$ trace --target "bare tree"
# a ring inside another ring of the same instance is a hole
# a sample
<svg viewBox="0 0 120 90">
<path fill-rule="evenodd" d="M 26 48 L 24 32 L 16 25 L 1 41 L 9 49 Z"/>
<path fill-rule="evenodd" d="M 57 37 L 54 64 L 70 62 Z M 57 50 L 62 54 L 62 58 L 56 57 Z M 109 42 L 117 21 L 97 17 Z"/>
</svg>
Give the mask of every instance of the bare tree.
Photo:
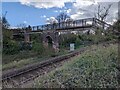
<svg viewBox="0 0 120 90">
<path fill-rule="evenodd" d="M 64 13 L 60 13 L 55 19 L 55 17 L 51 17 L 46 20 L 47 24 L 53 24 L 63 22 L 69 21 L 73 21 L 70 17 L 69 15 L 68 17 L 68 15 Z"/>
<path fill-rule="evenodd" d="M 2 24 L 3 28 L 9 28 L 10 24 L 8 22 L 6 18 L 7 10 L 4 15 L 3 14 L 1 21 L 2 19 Z"/>
<path fill-rule="evenodd" d="M 66 18 L 66 20 L 64 21 L 69 22 L 74 20 L 71 18 Z"/>
<path fill-rule="evenodd" d="M 67 19 L 71 17 L 69 16 L 65 13 L 60 13 L 56 18 L 60 24 L 60 22 L 65 22 L 66 20 Z"/>
<path fill-rule="evenodd" d="M 102 21 L 105 21 L 106 18 L 109 14 L 110 9 L 112 5 L 113 4 L 109 4 L 108 7 L 103 7 L 102 9 L 100 4 L 98 4 L 97 11 L 97 13 L 95 13 L 95 17 Z"/>
<path fill-rule="evenodd" d="M 20 23 L 22 24 L 17 25 L 18 29 L 25 29 L 26 28 L 26 24 L 24 23 Z"/>
</svg>

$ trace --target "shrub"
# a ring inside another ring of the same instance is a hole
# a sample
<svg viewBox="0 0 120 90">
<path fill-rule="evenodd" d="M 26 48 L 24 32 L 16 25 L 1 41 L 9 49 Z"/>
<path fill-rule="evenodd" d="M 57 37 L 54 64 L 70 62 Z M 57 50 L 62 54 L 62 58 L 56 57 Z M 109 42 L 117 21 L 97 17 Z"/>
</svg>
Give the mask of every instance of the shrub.
<svg viewBox="0 0 120 90">
<path fill-rule="evenodd" d="M 44 46 L 40 43 L 34 42 L 32 45 L 32 50 L 38 54 L 43 54 L 44 50 L 45 50 Z"/>
<path fill-rule="evenodd" d="M 70 43 L 75 43 L 76 39 L 76 35 L 72 34 L 66 34 L 68 35 L 64 34 L 66 35 L 61 35 L 60 38 L 60 47 L 64 48 L 62 47 L 66 48 L 69 47 Z"/>
<path fill-rule="evenodd" d="M 76 48 L 83 44 L 83 42 L 78 36 L 75 41 L 75 44 Z"/>
<path fill-rule="evenodd" d="M 41 34 L 37 33 L 39 34 L 32 34 L 30 35 L 31 39 L 31 41 L 37 42 L 41 43 L 42 42 L 42 38 Z"/>
<path fill-rule="evenodd" d="M 15 54 L 19 52 L 20 50 L 19 44 L 16 42 L 12 40 L 9 41 L 5 44 L 3 46 L 3 53 L 6 54 Z"/>
<path fill-rule="evenodd" d="M 32 43 L 22 42 L 18 43 L 20 44 L 20 49 L 23 50 L 31 50 L 32 48 Z"/>
</svg>

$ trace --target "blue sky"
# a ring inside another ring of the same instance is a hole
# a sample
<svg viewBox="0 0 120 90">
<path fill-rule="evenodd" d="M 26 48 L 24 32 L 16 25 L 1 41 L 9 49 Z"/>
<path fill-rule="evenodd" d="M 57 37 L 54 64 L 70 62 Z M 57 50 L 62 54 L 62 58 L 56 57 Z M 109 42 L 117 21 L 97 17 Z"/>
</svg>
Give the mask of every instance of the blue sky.
<svg viewBox="0 0 120 90">
<path fill-rule="evenodd" d="M 6 14 L 5 13 L 7 10 L 7 14 L 6 17 L 11 26 L 12 27 L 16 27 L 18 25 L 25 23 L 27 25 L 35 26 L 38 25 L 42 25 L 46 23 L 46 20 L 53 19 L 62 12 L 64 12 L 68 14 L 71 18 L 76 20 L 77 19 L 88 18 L 93 17 L 95 12 L 97 7 L 99 2 L 101 5 L 101 7 L 107 7 L 110 3 L 114 3 L 113 4 L 110 10 L 110 14 L 106 20 L 106 21 L 110 23 L 116 20 L 118 11 L 117 3 L 109 2 L 103 2 L 101 3 L 96 0 L 64 0 L 58 0 L 57 2 L 54 0 L 52 0 L 48 2 L 41 2 L 38 0 L 35 1 L 37 2 L 32 2 L 29 0 L 19 0 L 19 2 L 2 2 L 2 14 Z M 74 1 L 76 2 L 73 2 Z"/>
<path fill-rule="evenodd" d="M 66 3 L 65 6 L 66 7 L 60 8 L 54 8 L 56 7 L 50 8 L 45 9 L 47 8 L 40 8 L 42 9 L 36 8 L 31 6 L 31 7 L 24 5 L 19 2 L 3 2 L 2 5 L 2 12 L 4 15 L 7 10 L 7 12 L 6 17 L 11 26 L 16 26 L 20 24 L 25 23 L 28 25 L 33 25 L 31 26 L 36 25 L 41 25 L 46 23 L 46 18 L 53 17 L 55 17 L 60 14 L 60 11 L 61 13 L 63 9 L 64 10 L 71 8 L 71 4 L 70 3 Z"/>
</svg>

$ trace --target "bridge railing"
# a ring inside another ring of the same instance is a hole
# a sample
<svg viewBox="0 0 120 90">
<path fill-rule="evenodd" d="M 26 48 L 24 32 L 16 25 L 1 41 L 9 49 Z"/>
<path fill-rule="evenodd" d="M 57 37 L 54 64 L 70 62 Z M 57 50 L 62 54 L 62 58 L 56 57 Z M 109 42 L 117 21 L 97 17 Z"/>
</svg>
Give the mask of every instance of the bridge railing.
<svg viewBox="0 0 120 90">
<path fill-rule="evenodd" d="M 98 19 L 95 19 L 95 25 L 96 27 L 100 27 L 106 30 L 107 28 L 111 26 L 112 25 L 108 24 L 105 22 Z"/>
<path fill-rule="evenodd" d="M 64 29 L 70 28 L 75 27 L 73 28 L 78 27 L 92 26 L 93 26 L 93 25 L 97 27 L 103 27 L 103 25 L 105 29 L 106 28 L 110 26 L 110 24 L 108 24 L 98 19 L 94 18 L 86 18 L 88 19 L 83 19 L 70 21 L 58 23 L 50 24 L 43 25 L 37 26 L 33 26 L 32 29 L 33 31 L 37 31 L 42 30 L 40 31 L 45 30 L 51 30 Z"/>
<path fill-rule="evenodd" d="M 28 33 L 32 31 L 34 31 L 39 32 L 40 30 L 40 32 L 44 30 L 57 30 L 62 29 L 60 30 L 65 29 L 70 29 L 71 28 L 72 29 L 77 27 L 77 28 L 81 27 L 82 28 L 89 26 L 92 27 L 90 26 L 100 27 L 104 27 L 105 30 L 106 28 L 110 27 L 110 24 L 108 24 L 98 19 L 94 18 L 86 18 L 88 19 L 83 19 L 70 21 L 58 23 L 50 24 L 35 26 L 31 27 L 31 29 L 27 28 L 25 30 L 23 29 L 20 30 L 16 29 L 18 30 L 13 30 L 13 31 L 15 34 L 20 33 Z"/>
<path fill-rule="evenodd" d="M 33 31 L 38 30 L 52 30 L 61 29 L 75 27 L 80 27 L 84 26 L 93 25 L 94 18 L 93 20 L 93 18 L 89 18 L 87 19 L 83 19 L 70 21 L 58 23 L 50 24 L 43 25 L 37 26 L 33 26 L 32 29 Z"/>
</svg>

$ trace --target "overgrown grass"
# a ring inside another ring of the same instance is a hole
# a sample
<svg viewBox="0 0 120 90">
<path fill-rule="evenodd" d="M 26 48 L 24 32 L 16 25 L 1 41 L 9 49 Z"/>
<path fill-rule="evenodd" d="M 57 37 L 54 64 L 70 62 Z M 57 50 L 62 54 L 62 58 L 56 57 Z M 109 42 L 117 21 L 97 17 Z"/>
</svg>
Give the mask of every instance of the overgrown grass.
<svg viewBox="0 0 120 90">
<path fill-rule="evenodd" d="M 112 45 L 105 47 L 107 46 L 102 46 L 98 45 L 96 46 L 94 45 L 92 46 L 86 51 L 82 54 L 74 58 L 73 59 L 73 60 L 68 63 L 65 63 L 62 67 L 58 68 L 55 70 L 36 80 L 34 84 L 34 87 L 39 88 L 52 88 L 67 87 L 71 87 L 88 88 L 108 88 L 106 87 L 112 88 L 116 88 L 118 84 L 116 75 L 117 71 L 115 67 L 116 67 L 117 63 L 117 57 L 118 53 L 117 49 L 117 45 L 110 44 Z"/>
<path fill-rule="evenodd" d="M 2 66 L 2 70 L 5 70 L 14 68 L 18 69 L 16 68 L 20 68 L 26 65 L 38 62 L 42 61 L 48 58 L 49 57 L 41 57 L 43 58 L 37 57 L 33 57 L 35 58 L 22 59 L 18 61 L 15 60 L 7 64 L 5 64 Z"/>
<path fill-rule="evenodd" d="M 6 70 L 14 68 L 18 69 L 16 68 L 20 68 L 26 65 L 39 62 L 46 60 L 49 58 L 50 58 L 61 55 L 68 53 L 68 51 L 62 50 L 59 51 L 61 52 L 56 53 L 51 50 L 53 49 L 49 50 L 51 49 L 47 49 L 47 50 L 43 52 L 45 53 L 41 55 L 41 54 L 34 53 L 30 51 L 26 51 L 13 55 L 3 55 L 3 61 L 2 70 Z"/>
<path fill-rule="evenodd" d="M 18 53 L 11 55 L 2 54 L 2 62 L 3 66 L 5 64 L 11 63 L 13 61 L 20 61 L 21 59 L 25 59 L 37 56 L 38 55 L 34 52 L 27 50 L 29 51 L 22 51 L 19 53 Z"/>
</svg>

